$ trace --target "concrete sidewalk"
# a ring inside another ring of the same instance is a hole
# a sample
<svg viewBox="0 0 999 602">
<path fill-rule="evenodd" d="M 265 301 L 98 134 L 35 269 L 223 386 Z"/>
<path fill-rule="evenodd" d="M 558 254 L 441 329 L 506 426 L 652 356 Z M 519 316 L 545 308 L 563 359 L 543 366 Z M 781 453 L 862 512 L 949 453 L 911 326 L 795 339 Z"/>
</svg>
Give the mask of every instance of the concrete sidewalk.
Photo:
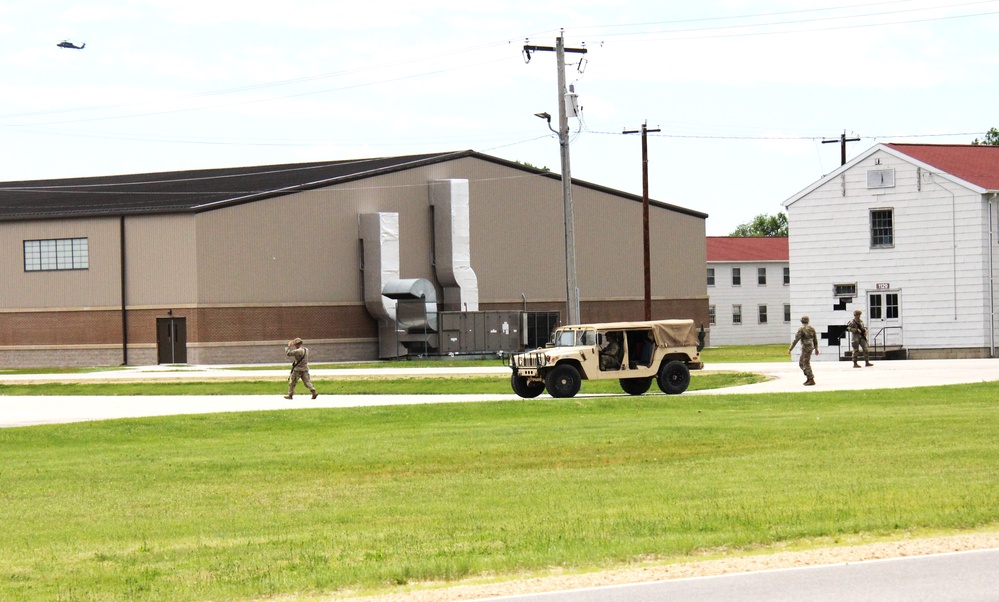
<svg viewBox="0 0 999 602">
<path fill-rule="evenodd" d="M 766 382 L 709 391 L 689 392 L 693 395 L 711 394 L 777 393 L 784 392 L 902 388 L 999 381 L 999 359 L 972 359 L 968 360 L 922 360 L 880 361 L 870 368 L 853 368 L 852 362 L 812 362 L 816 386 L 803 387 L 805 377 L 795 362 L 739 364 L 714 364 L 705 366 L 705 371 L 735 371 L 760 373 L 772 378 Z"/>
<path fill-rule="evenodd" d="M 520 398 L 513 394 L 479 395 L 322 395 L 313 401 L 308 394 L 299 395 L 293 400 L 283 400 L 283 383 L 288 373 L 287 368 L 248 370 L 235 366 L 146 366 L 113 371 L 66 375 L 0 375 L 0 383 L 93 382 L 192 381 L 219 380 L 275 380 L 274 395 L 212 396 L 0 396 L 0 427 L 9 427 L 133 417 L 265 410 L 352 407 L 387 405 L 515 400 Z M 704 370 L 760 373 L 768 377 L 767 381 L 750 385 L 705 391 L 692 391 L 673 398 L 679 400 L 687 396 L 779 393 L 913 387 L 999 381 L 999 359 L 973 360 L 917 360 L 881 362 L 870 368 L 854 369 L 849 362 L 817 362 L 813 365 L 817 386 L 803 387 L 804 377 L 795 362 L 708 364 Z M 498 365 L 470 368 L 409 368 L 405 367 L 321 369 L 311 371 L 314 379 L 343 378 L 358 376 L 509 376 L 509 368 Z M 649 394 L 662 395 L 654 385 Z"/>
</svg>

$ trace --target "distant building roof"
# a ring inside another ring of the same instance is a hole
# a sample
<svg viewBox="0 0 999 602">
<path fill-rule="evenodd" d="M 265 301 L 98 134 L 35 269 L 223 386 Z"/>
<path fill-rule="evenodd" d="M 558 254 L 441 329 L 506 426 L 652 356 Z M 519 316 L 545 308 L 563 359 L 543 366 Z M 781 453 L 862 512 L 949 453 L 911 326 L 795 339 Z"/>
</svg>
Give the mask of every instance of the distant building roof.
<svg viewBox="0 0 999 602">
<path fill-rule="evenodd" d="M 6 220 L 139 214 L 199 212 L 223 206 L 278 196 L 449 159 L 463 153 L 441 153 L 398 157 L 264 166 L 228 168 L 0 183 L 0 220 Z"/>
<path fill-rule="evenodd" d="M 472 158 L 508 166 L 557 180 L 560 176 L 548 171 L 468 150 L 454 152 L 308 163 L 227 168 L 0 183 L 0 221 L 149 214 L 196 213 L 271 198 L 458 159 Z M 639 196 L 574 179 L 574 185 L 641 201 Z M 708 214 L 652 200 L 656 206 L 706 219 Z"/>
<path fill-rule="evenodd" d="M 706 257 L 708 262 L 770 261 L 789 261 L 788 237 L 706 237 Z"/>
<path fill-rule="evenodd" d="M 946 145 L 886 143 L 885 146 L 956 177 L 990 191 L 999 191 L 999 146 L 979 145 Z"/>
</svg>

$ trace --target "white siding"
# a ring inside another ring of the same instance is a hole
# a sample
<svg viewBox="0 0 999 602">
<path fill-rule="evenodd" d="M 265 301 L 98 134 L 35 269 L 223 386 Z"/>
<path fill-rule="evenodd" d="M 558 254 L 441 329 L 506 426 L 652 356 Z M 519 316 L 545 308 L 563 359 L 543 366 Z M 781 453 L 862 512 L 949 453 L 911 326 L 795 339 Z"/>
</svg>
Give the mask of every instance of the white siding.
<svg viewBox="0 0 999 602">
<path fill-rule="evenodd" d="M 715 268 L 715 286 L 708 286 L 709 304 L 715 306 L 715 322 L 710 329 L 710 346 L 789 343 L 788 333 L 788 323 L 784 321 L 784 305 L 790 302 L 790 286 L 783 285 L 783 273 L 789 262 L 777 261 L 717 262 L 707 262 L 708 268 Z M 733 324 L 733 304 L 742 306 L 742 324 Z M 741 268 L 741 286 L 732 286 L 732 268 Z M 759 324 L 759 305 L 767 305 L 767 324 Z M 765 268 L 767 273 L 766 285 L 758 285 L 758 268 Z"/>
<path fill-rule="evenodd" d="M 901 343 L 908 349 L 947 349 L 988 347 L 991 333 L 982 325 L 988 321 L 988 205 L 979 193 L 958 184 L 944 174 L 935 173 L 880 149 L 786 206 L 789 222 L 789 252 L 794 282 L 791 294 L 792 313 L 809 315 L 820 334 L 827 334 L 829 325 L 845 325 L 855 309 L 863 310 L 865 322 L 871 323 L 866 294 L 877 291 L 879 284 L 900 295 Z M 871 248 L 870 210 L 882 208 L 893 210 L 894 245 L 889 248 Z M 894 168 L 895 187 L 879 189 L 867 187 L 867 170 Z M 832 291 L 836 283 L 856 283 L 858 296 L 845 306 L 838 309 Z M 831 352 L 813 359 L 834 360 L 838 356 Z M 871 329 L 872 337 L 880 326 L 874 322 Z M 820 344 L 823 351 L 831 341 L 822 340 Z"/>
</svg>

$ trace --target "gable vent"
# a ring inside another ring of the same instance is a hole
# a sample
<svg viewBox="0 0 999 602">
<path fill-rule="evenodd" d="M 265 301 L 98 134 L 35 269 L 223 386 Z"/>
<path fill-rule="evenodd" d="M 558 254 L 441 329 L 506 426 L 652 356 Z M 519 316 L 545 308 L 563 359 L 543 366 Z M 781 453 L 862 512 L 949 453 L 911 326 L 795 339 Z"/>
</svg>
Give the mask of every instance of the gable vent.
<svg viewBox="0 0 999 602">
<path fill-rule="evenodd" d="M 869 170 L 867 173 L 867 188 L 889 188 L 895 186 L 895 178 L 894 169 L 882 169 L 878 170 Z"/>
</svg>

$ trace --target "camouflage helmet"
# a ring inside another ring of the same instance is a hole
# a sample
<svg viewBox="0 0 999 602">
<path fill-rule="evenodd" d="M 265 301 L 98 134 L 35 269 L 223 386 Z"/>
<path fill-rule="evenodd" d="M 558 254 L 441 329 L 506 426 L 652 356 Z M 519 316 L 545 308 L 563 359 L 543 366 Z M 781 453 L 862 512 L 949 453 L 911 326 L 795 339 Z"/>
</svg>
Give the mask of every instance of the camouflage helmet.
<svg viewBox="0 0 999 602">
<path fill-rule="evenodd" d="M 303 340 L 300 338 L 295 338 L 292 342 L 293 345 L 298 345 L 303 343 Z"/>
<path fill-rule="evenodd" d="M 809 322 L 809 317 L 807 316 L 802 316 L 801 319 L 801 323 L 804 324 L 808 324 Z"/>
<path fill-rule="evenodd" d="M 853 312 L 855 316 L 860 316 L 862 313 L 862 311 L 858 309 Z"/>
</svg>

